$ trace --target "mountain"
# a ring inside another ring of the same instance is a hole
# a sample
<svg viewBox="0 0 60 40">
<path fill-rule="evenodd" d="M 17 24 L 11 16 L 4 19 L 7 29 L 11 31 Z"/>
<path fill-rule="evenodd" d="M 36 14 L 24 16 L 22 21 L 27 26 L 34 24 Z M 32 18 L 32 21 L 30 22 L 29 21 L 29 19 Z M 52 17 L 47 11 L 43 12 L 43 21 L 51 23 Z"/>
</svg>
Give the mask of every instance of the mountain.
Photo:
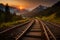
<svg viewBox="0 0 60 40">
<path fill-rule="evenodd" d="M 47 7 L 40 5 L 33 10 L 34 11 L 42 11 L 47 8 Z"/>
<path fill-rule="evenodd" d="M 54 13 L 56 13 L 56 16 L 60 16 L 60 1 L 56 3 L 51 7 L 50 7 L 45 10 L 41 12 L 40 13 L 39 11 L 40 15 L 44 16 L 48 16 Z"/>
<path fill-rule="evenodd" d="M 30 12 L 29 12 L 25 15 L 28 17 L 33 17 L 39 14 L 39 12 L 44 10 L 48 7 L 40 5 L 34 9 Z"/>
<path fill-rule="evenodd" d="M 58 2 L 54 5 L 52 6 L 52 10 L 54 10 L 54 12 L 55 12 L 57 17 L 60 17 L 60 1 Z"/>
<path fill-rule="evenodd" d="M 1 3 L 0 4 L 0 10 L 4 11 L 5 13 L 5 5 Z M 15 7 L 13 7 L 9 6 L 10 12 L 13 13 L 14 13 Z"/>
<path fill-rule="evenodd" d="M 38 17 L 46 16 L 50 16 L 51 14 L 56 13 L 56 17 L 60 17 L 60 1 L 56 3 L 52 6 L 51 7 L 47 7 L 40 5 L 30 12 L 29 12 L 25 15 L 29 17 L 40 16 Z"/>
<path fill-rule="evenodd" d="M 24 14 L 28 12 L 28 10 L 24 9 L 21 10 L 15 7 L 10 6 L 9 5 L 10 13 L 14 14 L 12 13 L 16 13 L 18 15 Z M 0 5 L 0 10 L 1 10 L 5 12 L 5 4 L 4 6 L 1 2 Z"/>
<path fill-rule="evenodd" d="M 18 15 L 22 15 L 28 12 L 28 10 L 24 9 L 19 9 L 15 7 L 11 7 L 10 5 L 10 12 L 12 13 L 16 13 Z"/>
</svg>

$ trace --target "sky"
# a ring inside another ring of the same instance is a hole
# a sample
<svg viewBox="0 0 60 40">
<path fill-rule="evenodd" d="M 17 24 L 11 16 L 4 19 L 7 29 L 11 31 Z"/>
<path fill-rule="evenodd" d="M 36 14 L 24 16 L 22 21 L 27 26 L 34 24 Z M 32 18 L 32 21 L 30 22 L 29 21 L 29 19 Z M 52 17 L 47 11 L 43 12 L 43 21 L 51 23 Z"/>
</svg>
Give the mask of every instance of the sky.
<svg viewBox="0 0 60 40">
<path fill-rule="evenodd" d="M 0 3 L 6 4 L 7 2 L 10 6 L 14 6 L 22 9 L 23 8 L 28 9 L 32 9 L 38 6 L 39 5 L 49 6 L 47 7 L 51 6 L 58 1 L 60 0 L 0 0 Z"/>
</svg>

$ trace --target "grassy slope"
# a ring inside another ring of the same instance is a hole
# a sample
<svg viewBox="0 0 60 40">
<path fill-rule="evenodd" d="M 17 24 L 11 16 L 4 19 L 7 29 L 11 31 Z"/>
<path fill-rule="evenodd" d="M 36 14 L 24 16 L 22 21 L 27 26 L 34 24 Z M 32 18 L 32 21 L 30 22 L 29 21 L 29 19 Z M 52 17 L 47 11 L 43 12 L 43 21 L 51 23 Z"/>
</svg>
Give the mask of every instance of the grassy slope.
<svg viewBox="0 0 60 40">
<path fill-rule="evenodd" d="M 55 16 L 56 14 L 55 13 L 47 17 L 43 16 L 45 17 L 42 17 L 42 21 L 43 20 L 56 23 L 60 24 L 60 18 Z"/>
<path fill-rule="evenodd" d="M 2 27 L 2 29 L 13 26 L 14 25 L 20 24 L 25 22 L 29 20 L 27 19 L 23 19 L 25 20 L 21 20 L 10 22 L 0 24 L 0 30 Z"/>
</svg>

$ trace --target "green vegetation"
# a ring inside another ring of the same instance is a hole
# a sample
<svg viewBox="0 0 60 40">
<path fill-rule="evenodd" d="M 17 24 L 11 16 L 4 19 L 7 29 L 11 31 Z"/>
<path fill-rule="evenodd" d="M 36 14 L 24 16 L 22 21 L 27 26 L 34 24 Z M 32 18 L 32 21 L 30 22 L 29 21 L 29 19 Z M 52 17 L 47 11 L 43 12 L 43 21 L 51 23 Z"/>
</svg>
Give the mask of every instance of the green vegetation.
<svg viewBox="0 0 60 40">
<path fill-rule="evenodd" d="M 50 21 L 54 19 L 56 14 L 52 14 L 52 15 L 45 17 L 47 16 L 42 17 L 42 20 L 49 21 Z"/>
<path fill-rule="evenodd" d="M 58 2 L 51 7 L 48 8 L 41 12 L 38 13 L 40 13 L 39 17 L 40 16 L 42 20 L 49 21 L 50 22 L 59 23 L 60 25 L 60 1 Z"/>
<path fill-rule="evenodd" d="M 41 18 L 42 20 L 55 23 L 59 23 L 60 25 L 60 18 L 58 17 L 56 17 L 56 13 L 55 13 L 47 17 L 45 17 L 45 16 Z"/>
<path fill-rule="evenodd" d="M 7 28 L 8 27 L 12 27 L 14 25 L 20 24 L 25 22 L 29 20 L 27 19 L 23 20 L 22 20 L 10 22 L 0 24 L 0 29 Z"/>
<path fill-rule="evenodd" d="M 24 18 L 20 15 L 16 15 L 16 13 L 12 13 L 14 14 L 10 13 L 10 12 L 8 4 L 6 4 L 5 7 L 5 12 L 2 10 L 0 10 L 0 29 L 1 29 L 13 26 L 14 25 L 20 24 L 25 22 L 29 19 L 22 19 Z"/>
<path fill-rule="evenodd" d="M 14 14 L 10 13 L 10 10 L 8 4 L 6 4 L 5 7 L 5 12 L 2 10 L 0 10 L 0 24 L 3 23 L 8 22 L 15 21 L 23 19 L 21 15 L 17 16 L 19 15 L 16 15 L 16 13 L 12 13 Z M 2 7 L 2 9 L 3 9 L 3 8 Z"/>
</svg>

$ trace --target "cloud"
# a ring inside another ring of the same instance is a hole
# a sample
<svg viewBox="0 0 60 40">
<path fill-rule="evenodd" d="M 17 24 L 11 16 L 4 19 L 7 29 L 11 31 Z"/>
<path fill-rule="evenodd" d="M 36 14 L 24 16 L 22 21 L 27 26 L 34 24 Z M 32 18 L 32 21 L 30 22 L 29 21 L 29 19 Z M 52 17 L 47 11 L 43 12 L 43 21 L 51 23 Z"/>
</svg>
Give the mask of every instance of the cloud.
<svg viewBox="0 0 60 40">
<path fill-rule="evenodd" d="M 56 2 L 60 0 L 0 0 L 0 3 L 5 3 L 3 4 L 8 3 L 10 5 L 14 5 L 18 6 L 16 5 L 20 6 L 18 5 L 23 6 L 27 8 L 33 8 L 41 4 L 42 5 L 46 6 L 50 6 L 54 4 Z"/>
<path fill-rule="evenodd" d="M 47 5 L 52 5 L 56 2 L 60 0 L 14 0 L 16 1 L 24 3 L 23 2 L 33 5 L 32 4 L 36 5 L 40 4 Z"/>
</svg>

